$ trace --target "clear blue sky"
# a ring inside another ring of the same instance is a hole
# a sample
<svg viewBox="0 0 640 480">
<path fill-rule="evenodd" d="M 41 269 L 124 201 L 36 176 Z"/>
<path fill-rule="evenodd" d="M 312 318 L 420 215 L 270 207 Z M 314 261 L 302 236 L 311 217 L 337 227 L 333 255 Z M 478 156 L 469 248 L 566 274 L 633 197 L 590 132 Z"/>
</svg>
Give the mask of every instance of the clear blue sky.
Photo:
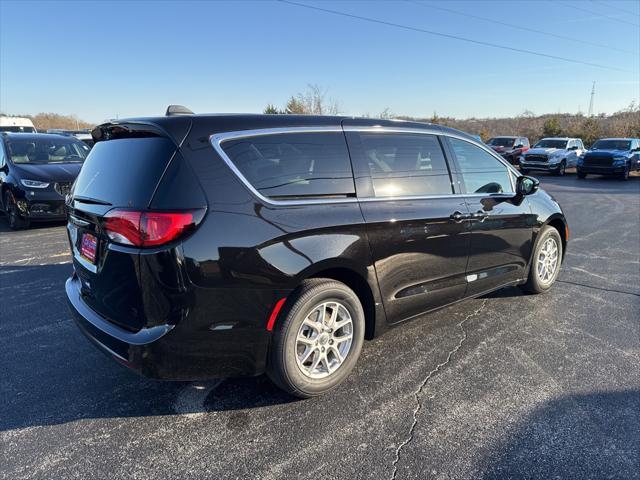
<svg viewBox="0 0 640 480">
<path fill-rule="evenodd" d="M 437 32 L 609 66 L 627 71 L 610 70 L 477 45 L 271 1 L 170 2 L 40 2 L 0 0 L 0 110 L 10 114 L 48 112 L 74 114 L 93 123 L 115 117 L 162 114 L 167 104 L 183 104 L 198 112 L 260 112 L 268 102 L 283 106 L 287 98 L 313 82 L 327 89 L 329 96 L 339 100 L 343 114 L 378 114 L 387 107 L 396 114 L 423 116 L 486 117 L 520 114 L 526 109 L 538 113 L 587 111 L 592 80 L 596 81 L 595 112 L 612 113 L 640 100 L 640 2 L 635 0 L 597 1 L 427 1 L 422 5 L 400 1 L 298 1 L 305 4 Z M 437 9 L 430 5 L 613 47 L 602 48 L 499 25 Z"/>
</svg>

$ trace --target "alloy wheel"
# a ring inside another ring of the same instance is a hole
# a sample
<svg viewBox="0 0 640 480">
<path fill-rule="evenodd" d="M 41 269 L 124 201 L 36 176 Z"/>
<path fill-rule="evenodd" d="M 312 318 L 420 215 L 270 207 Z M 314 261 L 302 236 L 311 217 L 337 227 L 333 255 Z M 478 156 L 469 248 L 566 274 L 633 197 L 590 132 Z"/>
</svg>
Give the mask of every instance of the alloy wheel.
<svg viewBox="0 0 640 480">
<path fill-rule="evenodd" d="M 353 340 L 354 327 L 350 311 L 339 301 L 328 301 L 317 306 L 309 312 L 302 323 L 296 337 L 296 358 L 299 369 L 305 376 L 315 379 L 325 378 L 332 374 L 342 366 L 350 352 Z"/>
<path fill-rule="evenodd" d="M 549 236 L 544 242 L 539 251 L 536 263 L 536 271 L 540 282 L 547 285 L 553 281 L 559 264 L 559 250 L 557 242 L 555 238 Z"/>
</svg>

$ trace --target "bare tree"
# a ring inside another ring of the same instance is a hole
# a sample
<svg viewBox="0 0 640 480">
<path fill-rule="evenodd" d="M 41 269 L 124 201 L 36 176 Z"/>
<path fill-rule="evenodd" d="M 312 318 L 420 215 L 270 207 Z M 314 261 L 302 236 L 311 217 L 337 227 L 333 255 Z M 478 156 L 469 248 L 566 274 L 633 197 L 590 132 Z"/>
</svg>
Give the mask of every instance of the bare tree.
<svg viewBox="0 0 640 480">
<path fill-rule="evenodd" d="M 327 90 L 322 88 L 316 84 L 308 84 L 306 90 L 290 97 L 283 110 L 279 110 L 274 105 L 270 104 L 264 109 L 264 113 L 310 114 L 315 115 L 339 115 L 340 109 L 338 101 L 327 97 Z"/>
</svg>

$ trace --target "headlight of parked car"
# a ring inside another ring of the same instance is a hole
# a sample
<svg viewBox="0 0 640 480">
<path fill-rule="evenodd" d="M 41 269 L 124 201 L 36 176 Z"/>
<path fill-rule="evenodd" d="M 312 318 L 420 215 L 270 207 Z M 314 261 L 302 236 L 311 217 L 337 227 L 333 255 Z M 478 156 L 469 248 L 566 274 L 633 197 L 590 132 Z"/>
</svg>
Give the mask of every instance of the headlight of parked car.
<svg viewBox="0 0 640 480">
<path fill-rule="evenodd" d="M 626 157 L 614 157 L 613 160 L 613 165 L 615 166 L 619 166 L 624 165 L 626 161 Z"/>
<path fill-rule="evenodd" d="M 49 185 L 49 183 L 35 180 L 22 179 L 21 182 L 23 186 L 30 188 L 39 188 L 37 189 L 47 188 Z"/>
</svg>

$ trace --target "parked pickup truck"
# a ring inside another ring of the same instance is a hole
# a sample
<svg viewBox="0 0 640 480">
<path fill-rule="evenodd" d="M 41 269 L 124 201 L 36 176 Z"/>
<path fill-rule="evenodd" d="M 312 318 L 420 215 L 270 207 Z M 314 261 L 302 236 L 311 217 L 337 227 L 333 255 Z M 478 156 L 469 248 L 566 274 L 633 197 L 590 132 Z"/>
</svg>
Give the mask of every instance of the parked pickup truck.
<svg viewBox="0 0 640 480">
<path fill-rule="evenodd" d="M 590 150 L 585 153 L 583 157 L 578 159 L 577 170 L 578 178 L 584 179 L 589 174 L 617 175 L 627 181 L 630 171 L 636 170 L 640 170 L 640 139 L 636 138 L 605 138 L 599 140 L 594 143 Z"/>
<path fill-rule="evenodd" d="M 519 162 L 521 172 L 526 175 L 529 170 L 535 170 L 551 172 L 557 175 L 564 175 L 566 168 L 576 167 L 579 158 L 585 150 L 582 140 L 578 138 L 565 138 L 543 138 L 524 154 L 520 156 Z"/>
<path fill-rule="evenodd" d="M 511 136 L 500 136 L 498 137 L 494 137 L 488 140 L 487 145 L 491 147 L 495 151 L 512 164 L 516 166 L 520 155 L 529 150 L 530 144 L 527 137 Z"/>
</svg>

